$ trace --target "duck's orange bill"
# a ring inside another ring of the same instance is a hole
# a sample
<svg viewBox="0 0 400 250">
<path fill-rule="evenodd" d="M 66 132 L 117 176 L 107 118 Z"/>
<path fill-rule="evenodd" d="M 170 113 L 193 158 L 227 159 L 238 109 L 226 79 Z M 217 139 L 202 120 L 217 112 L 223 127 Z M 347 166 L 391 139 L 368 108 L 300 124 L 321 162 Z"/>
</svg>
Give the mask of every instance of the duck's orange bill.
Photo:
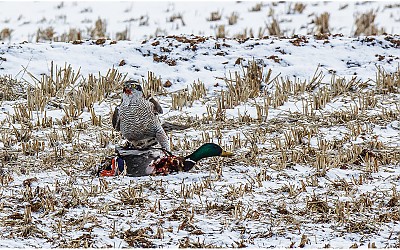
<svg viewBox="0 0 400 250">
<path fill-rule="evenodd" d="M 223 151 L 220 156 L 225 157 L 229 157 L 234 155 L 234 153 L 227 151 Z"/>
</svg>

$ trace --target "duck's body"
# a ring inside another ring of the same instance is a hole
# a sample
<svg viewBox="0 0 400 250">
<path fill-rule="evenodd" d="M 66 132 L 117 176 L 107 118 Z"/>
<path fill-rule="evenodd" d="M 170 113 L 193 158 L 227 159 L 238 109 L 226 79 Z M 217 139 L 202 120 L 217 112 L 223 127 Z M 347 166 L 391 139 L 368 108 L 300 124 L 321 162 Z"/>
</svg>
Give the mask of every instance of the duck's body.
<svg viewBox="0 0 400 250">
<path fill-rule="evenodd" d="M 114 158 L 113 162 L 104 164 L 105 168 L 100 170 L 99 175 L 102 176 L 114 176 L 123 173 L 129 176 L 138 177 L 136 176 L 157 175 L 166 175 L 175 172 L 185 171 L 186 172 L 193 168 L 196 163 L 200 160 L 207 157 L 218 156 L 224 157 L 233 155 L 232 153 L 224 151 L 221 147 L 213 143 L 206 143 L 200 147 L 193 153 L 185 157 L 175 156 L 164 150 L 159 149 L 137 150 L 118 148 L 116 150 L 118 155 Z"/>
</svg>

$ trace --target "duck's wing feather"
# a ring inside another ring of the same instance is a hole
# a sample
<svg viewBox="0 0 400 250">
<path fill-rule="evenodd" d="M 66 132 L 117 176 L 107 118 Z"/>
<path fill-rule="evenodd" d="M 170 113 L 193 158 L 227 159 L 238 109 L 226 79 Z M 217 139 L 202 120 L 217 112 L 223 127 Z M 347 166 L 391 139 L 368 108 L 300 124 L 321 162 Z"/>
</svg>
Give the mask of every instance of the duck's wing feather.
<svg viewBox="0 0 400 250">
<path fill-rule="evenodd" d="M 112 117 L 112 123 L 113 127 L 116 131 L 120 131 L 120 122 L 119 109 L 119 105 L 115 107 Z"/>
</svg>

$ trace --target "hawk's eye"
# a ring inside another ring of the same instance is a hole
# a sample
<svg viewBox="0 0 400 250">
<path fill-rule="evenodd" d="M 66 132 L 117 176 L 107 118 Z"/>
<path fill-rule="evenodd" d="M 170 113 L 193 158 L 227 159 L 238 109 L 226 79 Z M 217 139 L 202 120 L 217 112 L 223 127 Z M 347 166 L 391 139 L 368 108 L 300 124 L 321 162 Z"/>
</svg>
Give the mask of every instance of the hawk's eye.
<svg viewBox="0 0 400 250">
<path fill-rule="evenodd" d="M 134 88 L 139 91 L 142 91 L 142 88 L 140 84 L 135 84 Z"/>
</svg>

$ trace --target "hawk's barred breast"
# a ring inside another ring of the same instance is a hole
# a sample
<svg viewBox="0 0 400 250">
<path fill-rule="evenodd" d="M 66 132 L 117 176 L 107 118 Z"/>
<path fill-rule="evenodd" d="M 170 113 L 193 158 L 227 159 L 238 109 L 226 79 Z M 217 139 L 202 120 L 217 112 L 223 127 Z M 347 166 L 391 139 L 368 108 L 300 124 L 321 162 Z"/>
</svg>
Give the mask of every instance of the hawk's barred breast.
<svg viewBox="0 0 400 250">
<path fill-rule="evenodd" d="M 143 99 L 135 100 L 130 99 L 130 102 L 123 102 L 120 107 L 120 127 L 122 135 L 129 141 L 140 140 L 150 136 L 154 136 L 157 130 L 157 127 L 161 127 L 158 119 L 153 112 L 149 102 L 142 98 Z"/>
</svg>

